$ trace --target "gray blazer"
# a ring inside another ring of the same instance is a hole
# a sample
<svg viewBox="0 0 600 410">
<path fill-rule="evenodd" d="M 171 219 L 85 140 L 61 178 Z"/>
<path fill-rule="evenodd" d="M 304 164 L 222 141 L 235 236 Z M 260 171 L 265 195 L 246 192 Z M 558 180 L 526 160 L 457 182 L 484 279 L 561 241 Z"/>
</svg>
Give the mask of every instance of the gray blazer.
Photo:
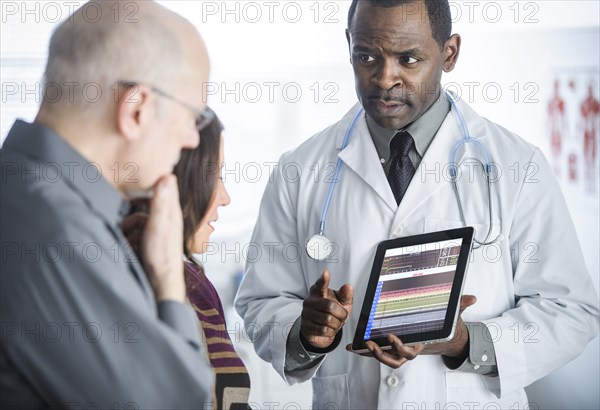
<svg viewBox="0 0 600 410">
<path fill-rule="evenodd" d="M 0 241 L 1 245 L 0 302 L 1 341 L 0 350 L 0 408 L 41 408 L 45 407 L 158 409 L 206 408 L 212 405 L 213 376 L 203 345 L 196 317 L 192 307 L 173 301 L 157 303 L 140 262 L 127 244 L 118 224 L 130 208 L 119 193 L 107 180 L 113 175 L 100 175 L 98 170 L 54 132 L 40 125 L 16 121 L 1 150 Z"/>
</svg>

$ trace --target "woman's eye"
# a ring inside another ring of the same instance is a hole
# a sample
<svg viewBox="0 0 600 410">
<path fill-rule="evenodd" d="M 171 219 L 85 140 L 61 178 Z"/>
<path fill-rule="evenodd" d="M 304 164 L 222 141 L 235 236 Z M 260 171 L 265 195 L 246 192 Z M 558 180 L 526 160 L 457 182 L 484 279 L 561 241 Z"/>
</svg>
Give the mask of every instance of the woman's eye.
<svg viewBox="0 0 600 410">
<path fill-rule="evenodd" d="M 359 58 L 361 62 L 366 63 L 374 61 L 374 59 L 373 57 L 369 55 L 366 55 L 362 54 L 364 55 L 359 55 Z"/>
</svg>

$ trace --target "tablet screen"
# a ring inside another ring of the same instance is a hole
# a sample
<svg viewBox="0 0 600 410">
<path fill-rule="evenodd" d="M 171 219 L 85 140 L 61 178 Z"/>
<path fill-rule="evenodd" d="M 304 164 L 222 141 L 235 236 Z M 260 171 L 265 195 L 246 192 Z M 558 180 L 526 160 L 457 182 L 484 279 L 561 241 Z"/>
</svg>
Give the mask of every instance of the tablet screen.
<svg viewBox="0 0 600 410">
<path fill-rule="evenodd" d="M 442 231 L 432 232 L 386 240 L 378 244 L 373 263 L 353 341 L 351 350 L 357 353 L 369 352 L 365 343 L 368 340 L 374 341 L 383 349 L 393 348 L 387 336 L 391 334 L 398 336 L 404 344 L 436 343 L 451 340 L 453 336 L 459 311 L 462 290 L 465 280 L 474 231 L 472 227 L 465 227 Z"/>
<path fill-rule="evenodd" d="M 389 334 L 401 335 L 439 331 L 443 330 L 463 238 L 454 239 L 386 250 L 379 276 L 363 340 L 382 338 Z"/>
</svg>

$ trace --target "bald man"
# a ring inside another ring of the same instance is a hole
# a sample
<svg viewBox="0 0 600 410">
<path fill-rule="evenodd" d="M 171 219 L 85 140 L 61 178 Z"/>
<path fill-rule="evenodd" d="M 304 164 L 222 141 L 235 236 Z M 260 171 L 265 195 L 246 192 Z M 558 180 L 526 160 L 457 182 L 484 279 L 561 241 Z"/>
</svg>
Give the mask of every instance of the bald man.
<svg viewBox="0 0 600 410">
<path fill-rule="evenodd" d="M 0 408 L 204 408 L 212 406 L 213 377 L 206 358 L 194 311 L 186 304 L 182 257 L 182 221 L 176 181 L 171 172 L 183 148 L 193 148 L 199 144 L 199 132 L 210 118 L 206 113 L 203 85 L 208 79 L 210 65 L 202 38 L 188 21 L 152 2 L 139 1 L 134 19 L 115 21 L 114 1 L 85 5 L 57 28 L 51 39 L 45 75 L 44 98 L 34 123 L 16 121 L 1 151 L 1 195 L 0 200 L 2 260 L 1 283 Z M 150 197 L 150 217 L 141 236 L 140 258 L 132 252 L 120 229 L 122 218 L 129 212 L 128 200 L 141 194 Z M 100 7 L 100 19 L 93 22 L 86 16 L 95 15 Z M 132 1 L 117 4 L 130 10 Z"/>
</svg>

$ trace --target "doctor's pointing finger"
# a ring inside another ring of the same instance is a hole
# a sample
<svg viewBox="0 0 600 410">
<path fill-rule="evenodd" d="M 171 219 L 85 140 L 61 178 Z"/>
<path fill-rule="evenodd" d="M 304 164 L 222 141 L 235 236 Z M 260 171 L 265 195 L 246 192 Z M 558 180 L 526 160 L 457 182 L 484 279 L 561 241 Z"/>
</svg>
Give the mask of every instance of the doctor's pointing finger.
<svg viewBox="0 0 600 410">
<path fill-rule="evenodd" d="M 317 349 L 327 349 L 334 343 L 336 336 L 343 325 L 348 319 L 352 311 L 353 293 L 353 287 L 347 284 L 343 285 L 337 292 L 329 289 L 331 275 L 329 271 L 325 270 L 316 282 L 311 287 L 308 297 L 304 300 L 301 318 L 300 338 L 305 348 L 309 351 Z"/>
</svg>

